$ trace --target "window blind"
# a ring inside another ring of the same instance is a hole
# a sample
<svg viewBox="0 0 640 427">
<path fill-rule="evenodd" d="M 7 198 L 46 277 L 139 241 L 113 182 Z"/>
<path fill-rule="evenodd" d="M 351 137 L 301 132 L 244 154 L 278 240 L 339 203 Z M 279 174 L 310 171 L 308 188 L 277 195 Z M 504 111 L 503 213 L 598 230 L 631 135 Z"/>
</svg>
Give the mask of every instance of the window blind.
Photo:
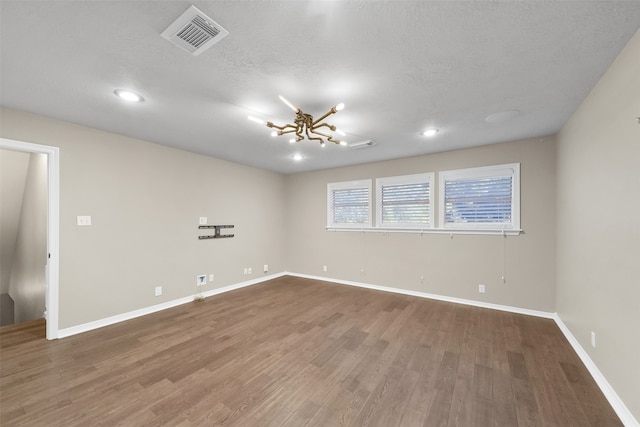
<svg viewBox="0 0 640 427">
<path fill-rule="evenodd" d="M 513 176 L 508 176 L 488 177 L 470 179 L 459 179 L 445 180 L 444 189 L 445 223 L 450 224 L 464 223 L 493 224 L 512 224 Z"/>
<path fill-rule="evenodd" d="M 347 189 L 335 189 L 331 191 L 331 206 L 332 224 L 336 225 L 341 224 L 369 224 L 369 203 L 370 197 L 368 188 L 349 188 Z"/>
<path fill-rule="evenodd" d="M 383 185 L 381 191 L 381 219 L 383 224 L 396 224 L 400 223 L 409 224 L 429 224 L 431 220 L 430 215 L 430 186 L 428 182 L 393 185 Z"/>
</svg>

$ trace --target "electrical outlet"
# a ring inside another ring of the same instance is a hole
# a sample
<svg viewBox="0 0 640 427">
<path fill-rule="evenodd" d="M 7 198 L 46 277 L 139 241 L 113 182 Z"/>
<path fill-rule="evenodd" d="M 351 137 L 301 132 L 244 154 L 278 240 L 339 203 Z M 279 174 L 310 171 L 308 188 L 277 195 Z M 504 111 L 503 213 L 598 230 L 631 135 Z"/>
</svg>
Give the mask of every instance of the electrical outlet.
<svg viewBox="0 0 640 427">
<path fill-rule="evenodd" d="M 209 281 L 212 282 L 213 282 L 215 277 L 214 274 L 209 274 Z"/>
<path fill-rule="evenodd" d="M 252 269 L 250 266 L 248 269 L 248 273 L 246 274 L 252 274 Z"/>
<path fill-rule="evenodd" d="M 207 221 L 208 221 L 207 217 L 199 217 L 199 225 L 207 225 Z"/>
<path fill-rule="evenodd" d="M 77 216 L 77 225 L 80 226 L 90 226 L 91 224 L 91 216 Z"/>
<path fill-rule="evenodd" d="M 197 286 L 202 286 L 206 285 L 206 275 L 198 275 L 197 278 Z"/>
<path fill-rule="evenodd" d="M 481 284 L 479 284 L 479 293 L 485 293 L 485 285 Z"/>
<path fill-rule="evenodd" d="M 155 289 L 155 294 L 156 298 L 157 296 L 161 296 L 162 294 L 162 286 L 156 286 Z"/>
<path fill-rule="evenodd" d="M 591 344 L 594 349 L 596 346 L 596 335 L 594 331 L 591 331 Z"/>
<path fill-rule="evenodd" d="M 323 272 L 327 272 L 328 270 L 328 269 L 327 265 L 324 265 L 323 268 Z"/>
<path fill-rule="evenodd" d="M 266 273 L 268 273 L 268 264 L 264 264 L 263 268 L 263 272 Z"/>
</svg>

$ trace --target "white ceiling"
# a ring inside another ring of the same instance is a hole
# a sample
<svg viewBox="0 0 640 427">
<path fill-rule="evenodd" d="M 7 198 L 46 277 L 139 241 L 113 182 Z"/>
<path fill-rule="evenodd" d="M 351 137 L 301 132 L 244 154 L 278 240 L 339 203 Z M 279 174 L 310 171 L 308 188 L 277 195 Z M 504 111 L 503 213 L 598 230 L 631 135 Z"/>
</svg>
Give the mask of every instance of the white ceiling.
<svg viewBox="0 0 640 427">
<path fill-rule="evenodd" d="M 1 105 L 32 112 L 162 144 L 283 173 L 298 172 L 415 155 L 553 134 L 563 125 L 640 26 L 640 1 L 233 1 L 0 1 Z M 361 150 L 307 141 L 289 144 L 287 137 L 271 138 L 269 129 L 246 119 L 248 114 L 279 123 L 292 122 L 294 113 L 277 99 L 280 93 L 316 118 L 341 101 L 347 106 L 329 121 L 348 133 L 343 139 L 350 143 L 372 138 L 377 146 Z M 192 3 L 231 33 L 200 56 L 192 56 L 159 36 Z M 145 103 L 127 104 L 112 95 L 115 88 L 129 88 L 145 96 Z M 498 123 L 484 121 L 488 115 L 505 110 L 519 110 L 518 116 Z M 428 140 L 419 133 L 430 125 L 441 129 L 436 137 Z M 306 157 L 298 163 L 290 158 L 297 151 Z"/>
</svg>

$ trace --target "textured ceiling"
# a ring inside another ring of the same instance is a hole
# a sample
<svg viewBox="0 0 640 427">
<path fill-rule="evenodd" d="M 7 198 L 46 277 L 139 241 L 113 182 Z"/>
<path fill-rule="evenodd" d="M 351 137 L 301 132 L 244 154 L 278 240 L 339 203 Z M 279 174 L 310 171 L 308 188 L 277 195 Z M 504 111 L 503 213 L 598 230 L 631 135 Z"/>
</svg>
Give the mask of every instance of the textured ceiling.
<svg viewBox="0 0 640 427">
<path fill-rule="evenodd" d="M 429 153 L 557 133 L 640 26 L 640 1 L 311 1 L 0 1 L 0 103 L 4 106 L 32 112 L 162 144 L 283 173 L 290 173 Z M 292 122 L 293 112 L 277 99 L 280 93 L 316 118 L 341 101 L 347 106 L 329 121 L 348 133 L 343 139 L 350 143 L 372 138 L 377 146 L 359 151 L 329 144 L 324 148 L 309 140 L 290 145 L 285 137 L 271 138 L 269 129 L 247 120 L 248 114 L 279 123 Z M 231 33 L 200 56 L 192 56 L 159 36 L 192 3 Z M 112 94 L 115 88 L 129 88 L 145 96 L 145 103 L 125 104 Z M 519 110 L 519 115 L 504 121 L 486 122 L 487 115 L 506 110 Z M 427 139 L 419 134 L 429 125 L 441 129 L 435 138 Z M 295 151 L 306 157 L 298 163 L 290 158 Z"/>
</svg>

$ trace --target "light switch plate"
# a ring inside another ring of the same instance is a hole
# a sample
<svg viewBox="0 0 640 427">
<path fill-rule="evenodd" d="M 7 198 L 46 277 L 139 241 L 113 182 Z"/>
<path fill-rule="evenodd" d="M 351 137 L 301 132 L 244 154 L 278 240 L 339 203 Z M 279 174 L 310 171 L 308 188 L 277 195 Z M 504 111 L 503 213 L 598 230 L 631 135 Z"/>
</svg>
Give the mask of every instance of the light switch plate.
<svg viewBox="0 0 640 427">
<path fill-rule="evenodd" d="M 207 217 L 199 217 L 199 225 L 207 225 L 207 221 L 208 221 Z"/>
</svg>

